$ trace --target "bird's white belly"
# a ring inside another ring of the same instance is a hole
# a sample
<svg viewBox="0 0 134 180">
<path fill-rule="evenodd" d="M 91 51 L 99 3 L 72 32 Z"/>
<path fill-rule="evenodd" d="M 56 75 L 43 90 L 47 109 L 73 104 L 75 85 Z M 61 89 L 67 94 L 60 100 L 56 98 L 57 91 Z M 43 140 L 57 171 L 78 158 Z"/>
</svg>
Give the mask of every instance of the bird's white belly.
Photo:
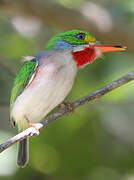
<svg viewBox="0 0 134 180">
<path fill-rule="evenodd" d="M 46 115 L 59 104 L 62 102 L 67 95 L 71 89 L 73 84 L 76 73 L 76 69 L 75 71 L 73 66 L 72 68 L 72 72 L 68 71 L 68 68 L 64 67 L 60 70 L 59 71 L 54 67 L 50 65 L 51 66 L 40 70 L 35 78 L 32 82 L 15 101 L 12 111 L 12 116 L 17 123 L 21 126 L 21 128 L 25 127 L 27 123 L 35 123 L 41 121 L 42 118 Z M 19 123 L 17 122 L 20 121 Z"/>
</svg>

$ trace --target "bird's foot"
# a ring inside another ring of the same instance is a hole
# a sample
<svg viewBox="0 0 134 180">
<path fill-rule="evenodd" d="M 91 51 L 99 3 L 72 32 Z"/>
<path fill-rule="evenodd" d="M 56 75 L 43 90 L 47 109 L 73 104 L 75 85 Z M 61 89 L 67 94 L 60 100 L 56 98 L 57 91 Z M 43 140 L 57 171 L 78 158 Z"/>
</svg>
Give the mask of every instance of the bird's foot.
<svg viewBox="0 0 134 180">
<path fill-rule="evenodd" d="M 96 98 L 101 99 L 102 95 L 100 95 Z"/>
<path fill-rule="evenodd" d="M 71 103 L 67 102 L 64 102 L 60 104 L 59 107 L 60 108 L 64 108 L 66 106 L 69 110 L 69 111 L 68 115 L 72 115 L 72 114 L 74 111 L 73 105 Z"/>
<path fill-rule="evenodd" d="M 29 127 L 31 127 L 30 137 L 31 136 L 38 136 L 40 133 L 40 129 L 43 125 L 40 123 L 29 123 Z"/>
</svg>

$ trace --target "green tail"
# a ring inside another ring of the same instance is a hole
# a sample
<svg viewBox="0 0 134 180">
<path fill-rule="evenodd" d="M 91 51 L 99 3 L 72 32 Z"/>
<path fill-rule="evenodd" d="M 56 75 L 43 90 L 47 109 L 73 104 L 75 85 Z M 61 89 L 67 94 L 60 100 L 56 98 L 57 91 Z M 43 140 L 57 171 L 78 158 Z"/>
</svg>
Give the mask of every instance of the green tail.
<svg viewBox="0 0 134 180">
<path fill-rule="evenodd" d="M 18 166 L 22 167 L 26 166 L 29 160 L 29 139 L 27 138 L 22 140 L 19 142 L 19 148 L 17 162 Z"/>
</svg>

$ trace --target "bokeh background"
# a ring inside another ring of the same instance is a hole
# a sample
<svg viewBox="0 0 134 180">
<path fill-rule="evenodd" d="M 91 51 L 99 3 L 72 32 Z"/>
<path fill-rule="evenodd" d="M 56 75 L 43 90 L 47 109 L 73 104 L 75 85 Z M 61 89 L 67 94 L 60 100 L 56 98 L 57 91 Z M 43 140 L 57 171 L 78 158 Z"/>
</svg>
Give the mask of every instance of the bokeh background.
<svg viewBox="0 0 134 180">
<path fill-rule="evenodd" d="M 126 52 L 117 52 L 105 54 L 103 58 L 96 60 L 94 63 L 79 71 L 73 88 L 66 101 L 73 101 L 90 93 L 129 72 L 134 70 L 134 0 L 93 0 L 91 1 L 85 0 L 0 0 L 0 143 L 16 134 L 17 130 L 12 128 L 9 122 L 9 98 L 14 76 L 18 69 L 22 64 L 21 60 L 23 56 L 34 55 L 38 52 L 43 50 L 48 40 L 54 35 L 65 30 L 76 29 L 82 29 L 91 32 L 101 42 L 111 44 L 117 44 L 126 45 L 128 48 Z M 46 128 L 42 130 L 39 137 L 30 139 L 30 162 L 26 168 L 18 168 L 16 164 L 17 144 L 0 154 L 0 180 L 63 180 L 134 180 L 134 83 L 133 81 L 115 90 L 101 98 L 83 106 L 76 110 L 72 116 L 68 116 L 59 119 L 51 124 Z"/>
</svg>

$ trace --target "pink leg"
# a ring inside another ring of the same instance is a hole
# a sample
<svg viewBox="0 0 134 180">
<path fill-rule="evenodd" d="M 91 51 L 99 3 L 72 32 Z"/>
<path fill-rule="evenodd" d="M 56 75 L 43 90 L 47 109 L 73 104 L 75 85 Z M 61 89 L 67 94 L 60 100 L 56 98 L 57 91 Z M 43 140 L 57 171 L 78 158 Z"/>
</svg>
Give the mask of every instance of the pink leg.
<svg viewBox="0 0 134 180">
<path fill-rule="evenodd" d="M 29 123 L 29 127 L 33 127 L 37 130 L 40 131 L 40 129 L 42 126 L 42 124 L 40 123 Z"/>
<path fill-rule="evenodd" d="M 40 129 L 43 125 L 40 123 L 29 123 L 29 127 L 33 128 L 31 134 L 32 137 L 34 133 L 35 136 L 38 136 L 40 133 Z"/>
<path fill-rule="evenodd" d="M 26 120 L 29 125 L 30 128 L 31 126 L 31 136 L 34 136 L 32 135 L 38 136 L 40 134 L 40 130 L 43 125 L 44 124 L 38 123 L 30 123 L 30 122 L 27 116 L 25 114 L 24 117 L 25 121 Z"/>
</svg>

